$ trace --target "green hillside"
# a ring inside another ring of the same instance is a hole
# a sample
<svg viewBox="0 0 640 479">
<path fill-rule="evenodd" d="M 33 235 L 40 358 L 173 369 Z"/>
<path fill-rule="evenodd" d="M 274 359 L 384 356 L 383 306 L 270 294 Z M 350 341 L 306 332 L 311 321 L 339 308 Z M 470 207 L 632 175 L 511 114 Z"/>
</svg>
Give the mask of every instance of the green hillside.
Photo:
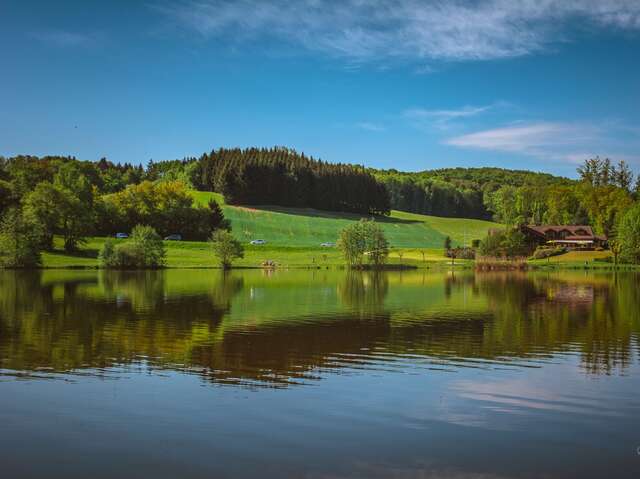
<svg viewBox="0 0 640 479">
<path fill-rule="evenodd" d="M 360 219 L 362 215 L 321 211 L 312 209 L 287 208 L 274 206 L 254 207 L 244 207 L 225 205 L 221 195 L 208 192 L 194 191 L 193 195 L 197 202 L 205 205 L 212 197 L 222 205 L 225 215 L 232 223 L 233 230 L 237 237 L 243 241 L 249 241 L 253 239 L 264 239 L 271 245 L 305 247 L 317 246 L 323 242 L 335 242 L 341 229 L 350 222 Z M 498 227 L 496 223 L 482 220 L 428 216 L 392 210 L 391 217 L 377 217 L 375 221 L 380 221 L 392 246 L 407 248 L 441 248 L 446 236 L 451 236 L 454 245 L 470 244 L 471 240 L 484 238 L 489 228 Z"/>
</svg>

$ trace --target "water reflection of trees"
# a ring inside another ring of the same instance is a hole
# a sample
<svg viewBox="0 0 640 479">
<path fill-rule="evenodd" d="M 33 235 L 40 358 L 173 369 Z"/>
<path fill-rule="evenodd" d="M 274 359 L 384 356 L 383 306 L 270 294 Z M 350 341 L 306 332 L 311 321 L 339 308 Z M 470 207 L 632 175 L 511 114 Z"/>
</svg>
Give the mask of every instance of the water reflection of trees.
<svg viewBox="0 0 640 479">
<path fill-rule="evenodd" d="M 265 322 L 245 316 L 240 323 L 231 317 L 232 301 L 244 287 L 243 275 L 216 273 L 192 279 L 188 271 L 168 279 L 168 272 L 106 273 L 46 281 L 39 272 L 0 272 L 0 369 L 29 371 L 45 368 L 60 371 L 101 368 L 142 361 L 154 368 L 171 368 L 193 372 L 215 381 L 283 385 L 314 376 L 319 370 L 361 367 L 381 360 L 376 351 L 385 350 L 385 362 L 408 353 L 457 362 L 484 360 L 514 361 L 518 358 L 543 358 L 560 352 L 577 351 L 586 370 L 594 374 L 623 371 L 632 359 L 640 328 L 640 297 L 636 275 L 573 277 L 515 274 L 448 275 L 441 281 L 411 283 L 409 276 L 399 285 L 391 283 L 387 273 L 357 272 L 335 278 L 336 304 L 313 316 L 301 305 L 304 314 L 293 309 L 287 316 Z M 313 290 L 313 283 L 304 285 L 304 291 L 326 299 L 326 278 Z M 272 278 L 268 278 L 256 313 L 267 307 Z M 480 307 L 465 308 L 469 297 L 481 298 Z"/>
<path fill-rule="evenodd" d="M 242 289 L 243 279 L 226 275 L 221 276 L 213 291 L 191 295 L 170 296 L 164 286 L 164 272 L 121 273 L 105 273 L 99 277 L 43 283 L 39 272 L 5 272 L 0 275 L 0 367 L 19 370 L 50 369 L 56 371 L 66 371 L 79 368 L 99 368 L 146 358 L 162 364 L 169 363 L 182 364 L 200 337 L 214 331 L 229 308 L 232 296 Z"/>
<path fill-rule="evenodd" d="M 508 273 L 458 274 L 445 276 L 442 295 L 446 300 L 445 304 L 425 308 L 424 312 L 393 312 L 393 323 L 387 343 L 388 350 L 400 354 L 408 351 L 460 365 L 470 361 L 477 366 L 479 361 L 526 362 L 533 365 L 559 354 L 578 354 L 583 369 L 591 374 L 623 373 L 634 357 L 634 350 L 638 349 L 640 326 L 640 290 L 637 286 L 639 276 L 634 274 L 612 275 L 531 274 Z M 465 305 L 470 298 L 483 298 L 488 303 L 482 308 L 468 309 Z"/>
<path fill-rule="evenodd" d="M 485 334 L 489 344 L 499 345 L 501 350 L 498 354 L 522 354 L 567 351 L 576 351 L 580 353 L 583 366 L 589 373 L 598 374 L 624 370 L 633 358 L 633 351 L 637 344 L 640 327 L 640 296 L 638 288 L 638 276 L 634 274 L 590 276 L 572 276 L 568 278 L 555 274 L 499 274 L 491 273 L 474 277 L 480 292 L 488 297 L 494 318 Z"/>
<path fill-rule="evenodd" d="M 379 271 L 348 271 L 338 286 L 339 297 L 343 304 L 362 315 L 374 313 L 380 311 L 384 308 L 384 301 L 388 293 L 389 286 L 387 274 Z"/>
</svg>

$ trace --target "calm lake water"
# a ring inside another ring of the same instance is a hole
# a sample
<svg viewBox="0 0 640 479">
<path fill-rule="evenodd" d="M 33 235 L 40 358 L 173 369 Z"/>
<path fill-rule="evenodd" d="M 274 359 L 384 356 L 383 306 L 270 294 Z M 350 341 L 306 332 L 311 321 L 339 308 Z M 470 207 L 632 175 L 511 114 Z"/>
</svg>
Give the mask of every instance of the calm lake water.
<svg viewBox="0 0 640 479">
<path fill-rule="evenodd" d="M 584 272 L 504 274 L 406 272 L 378 274 L 317 271 L 247 272 L 185 271 L 110 273 L 90 271 L 46 271 L 42 272 L 0 272 L 0 465 L 3 478 L 236 478 L 367 478 L 640 477 L 640 278 L 637 274 L 597 274 Z"/>
</svg>

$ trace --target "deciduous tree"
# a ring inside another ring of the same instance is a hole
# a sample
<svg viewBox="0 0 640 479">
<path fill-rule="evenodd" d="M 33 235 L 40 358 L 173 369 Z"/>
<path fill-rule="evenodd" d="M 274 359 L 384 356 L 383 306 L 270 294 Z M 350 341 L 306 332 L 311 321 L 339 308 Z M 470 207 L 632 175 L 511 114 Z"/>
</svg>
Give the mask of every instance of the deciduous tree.
<svg viewBox="0 0 640 479">
<path fill-rule="evenodd" d="M 19 268 L 35 267 L 41 265 L 40 235 L 38 233 L 38 226 L 34 224 L 25 217 L 20 209 L 14 207 L 5 214 L 0 223 L 0 267 Z"/>
<path fill-rule="evenodd" d="M 230 268 L 234 260 L 240 258 L 244 258 L 244 249 L 242 245 L 229 231 L 223 229 L 219 229 L 214 232 L 210 240 L 214 253 L 220 261 L 220 265 L 224 269 Z"/>
<path fill-rule="evenodd" d="M 617 228 L 617 236 L 616 240 L 620 248 L 620 256 L 623 261 L 636 264 L 640 263 L 640 203 L 636 203 L 633 207 L 628 210 L 622 217 Z"/>
</svg>

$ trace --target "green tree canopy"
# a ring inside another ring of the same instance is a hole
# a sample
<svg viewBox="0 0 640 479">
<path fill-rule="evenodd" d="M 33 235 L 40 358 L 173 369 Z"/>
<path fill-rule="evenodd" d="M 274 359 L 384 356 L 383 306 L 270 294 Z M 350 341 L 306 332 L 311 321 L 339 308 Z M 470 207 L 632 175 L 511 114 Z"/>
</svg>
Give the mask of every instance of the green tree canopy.
<svg viewBox="0 0 640 479">
<path fill-rule="evenodd" d="M 623 215 L 617 228 L 617 239 L 620 249 L 620 257 L 624 262 L 640 264 L 640 203 L 637 203 Z"/>
<path fill-rule="evenodd" d="M 231 267 L 233 260 L 244 257 L 244 249 L 241 243 L 228 231 L 224 229 L 219 229 L 214 232 L 210 240 L 213 251 L 219 260 L 222 268 L 226 269 Z"/>
<path fill-rule="evenodd" d="M 351 224 L 342 229 L 338 242 L 338 246 L 342 251 L 346 261 L 352 267 L 360 267 L 364 264 L 365 256 L 371 265 L 378 267 L 384 264 L 389 253 L 389 245 L 382 228 L 372 220 L 361 219 L 360 221 Z"/>
<path fill-rule="evenodd" d="M 166 253 L 162 239 L 155 229 L 149 226 L 137 225 L 133 230 L 129 240 L 116 244 L 113 239 L 108 239 L 104 244 L 100 252 L 99 257 L 101 265 L 106 268 L 125 269 L 152 268 L 159 268 L 165 265 Z"/>
<path fill-rule="evenodd" d="M 18 268 L 39 266 L 41 263 L 40 236 L 38 232 L 38 226 L 25 217 L 20 209 L 14 207 L 5 214 L 0 224 L 0 267 Z"/>
<path fill-rule="evenodd" d="M 530 247 L 527 243 L 525 235 L 518 228 L 508 228 L 502 231 L 495 231 L 491 233 L 481 241 L 478 250 L 481 256 L 504 257 L 511 259 L 522 256 L 527 256 L 530 252 Z"/>
</svg>

